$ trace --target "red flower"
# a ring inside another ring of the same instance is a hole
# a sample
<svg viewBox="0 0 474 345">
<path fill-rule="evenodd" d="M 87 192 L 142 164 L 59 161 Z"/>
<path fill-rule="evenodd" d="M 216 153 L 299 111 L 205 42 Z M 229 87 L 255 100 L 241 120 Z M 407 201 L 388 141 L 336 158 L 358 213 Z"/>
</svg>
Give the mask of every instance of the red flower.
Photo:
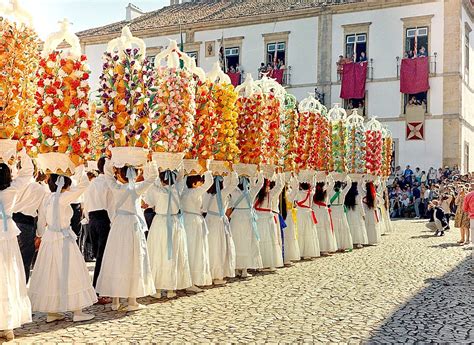
<svg viewBox="0 0 474 345">
<path fill-rule="evenodd" d="M 85 80 L 87 80 L 89 78 L 89 74 L 87 73 L 83 73 L 82 78 L 80 79 Z"/>
<path fill-rule="evenodd" d="M 50 86 L 45 89 L 45 90 L 47 94 L 56 94 L 56 88 L 52 86 Z"/>
<path fill-rule="evenodd" d="M 59 81 L 55 81 L 53 84 L 54 87 L 56 88 L 60 88 L 61 84 Z"/>
<path fill-rule="evenodd" d="M 74 89 L 79 87 L 80 83 L 81 82 L 77 80 L 73 80 L 71 83 L 71 87 L 74 88 Z"/>
<path fill-rule="evenodd" d="M 44 87 L 44 81 L 41 79 L 39 80 L 37 85 L 40 87 Z"/>
<path fill-rule="evenodd" d="M 60 61 L 60 65 L 61 67 L 65 65 L 66 64 L 66 60 L 65 59 L 61 59 Z"/>
<path fill-rule="evenodd" d="M 39 116 L 38 115 L 37 121 L 39 125 L 42 125 L 43 123 L 43 117 Z"/>
<path fill-rule="evenodd" d="M 74 153 L 79 153 L 81 151 L 81 147 L 77 139 L 73 141 L 71 145 Z"/>
<path fill-rule="evenodd" d="M 86 112 L 83 110 L 79 110 L 79 117 L 81 117 L 82 118 L 87 116 Z"/>
<path fill-rule="evenodd" d="M 85 131 L 81 131 L 79 137 L 82 139 L 86 140 L 88 137 L 88 133 Z"/>
<path fill-rule="evenodd" d="M 80 61 L 86 61 L 87 59 L 88 58 L 84 55 L 81 55 L 80 59 L 82 60 Z"/>
<path fill-rule="evenodd" d="M 57 54 L 53 52 L 54 53 L 49 54 L 49 58 L 50 60 L 55 62 L 56 60 Z"/>
<path fill-rule="evenodd" d="M 64 106 L 64 102 L 61 100 L 57 99 L 56 102 L 56 107 L 58 108 L 62 108 Z"/>
<path fill-rule="evenodd" d="M 50 137 L 52 136 L 52 131 L 50 127 L 46 125 L 45 125 L 43 126 L 42 126 L 41 130 L 44 135 Z"/>
<path fill-rule="evenodd" d="M 80 103 L 80 99 L 79 99 L 76 97 L 75 96 L 72 100 L 72 104 L 76 107 L 78 107 Z"/>
<path fill-rule="evenodd" d="M 54 115 L 51 119 L 51 123 L 54 125 L 56 125 L 59 121 L 60 120 L 56 117 Z"/>
<path fill-rule="evenodd" d="M 41 59 L 39 63 L 40 66 L 44 68 L 45 66 L 46 68 L 46 61 L 43 59 Z"/>
</svg>

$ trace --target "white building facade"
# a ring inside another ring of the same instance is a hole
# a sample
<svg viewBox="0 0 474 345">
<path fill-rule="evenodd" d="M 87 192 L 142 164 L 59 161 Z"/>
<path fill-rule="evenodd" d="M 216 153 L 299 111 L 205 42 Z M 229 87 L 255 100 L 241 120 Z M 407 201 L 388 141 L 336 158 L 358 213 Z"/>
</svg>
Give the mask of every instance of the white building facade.
<svg viewBox="0 0 474 345">
<path fill-rule="evenodd" d="M 339 98 L 341 84 L 336 64 L 340 55 L 355 52 L 357 59 L 363 50 L 368 58 L 368 74 L 365 97 L 358 106 L 365 117 L 376 117 L 389 127 L 394 137 L 395 163 L 402 166 L 408 164 L 425 169 L 447 165 L 460 167 L 463 172 L 474 170 L 474 141 L 474 72 L 471 31 L 474 26 L 474 7 L 470 0 L 408 0 L 403 2 L 387 0 L 346 0 L 332 1 L 304 0 L 269 0 L 209 1 L 201 0 L 172 5 L 157 11 L 139 15 L 127 13 L 129 20 L 78 33 L 92 69 L 91 80 L 92 89 L 96 89 L 102 66 L 101 57 L 109 40 L 120 35 L 120 27 L 129 24 L 133 34 L 144 39 L 147 45 L 147 56 L 152 57 L 168 44 L 168 39 L 183 40 L 185 51 L 196 57 L 198 65 L 208 72 L 218 59 L 223 37 L 228 66 L 238 66 L 244 74 L 250 73 L 256 78 L 260 64 L 271 62 L 276 55 L 284 63 L 286 89 L 300 100 L 317 89 L 326 106 L 330 107 L 337 102 L 350 109 L 355 103 Z M 400 61 L 414 45 L 425 48 L 430 61 L 429 90 L 424 94 L 416 96 L 419 102 L 413 106 L 409 101 L 412 97 L 400 93 Z M 422 140 L 407 140 L 407 126 L 411 117 L 424 124 Z"/>
</svg>

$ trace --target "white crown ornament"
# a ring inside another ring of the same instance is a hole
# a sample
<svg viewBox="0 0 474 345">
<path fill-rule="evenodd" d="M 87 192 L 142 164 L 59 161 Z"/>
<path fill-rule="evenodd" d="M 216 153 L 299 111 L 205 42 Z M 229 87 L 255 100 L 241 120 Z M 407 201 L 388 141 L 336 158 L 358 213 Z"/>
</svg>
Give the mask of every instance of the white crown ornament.
<svg viewBox="0 0 474 345">
<path fill-rule="evenodd" d="M 43 172 L 47 174 L 51 174 L 51 173 L 68 176 L 72 176 L 75 170 L 75 166 L 68 155 L 69 154 L 64 153 L 54 152 L 45 153 L 39 154 L 36 160 L 38 168 Z"/>
<path fill-rule="evenodd" d="M 140 147 L 130 147 L 114 147 L 110 148 L 111 154 L 112 152 L 111 162 L 114 167 L 120 168 L 126 166 L 132 166 L 136 167 L 143 166 L 147 161 L 148 151 Z"/>
</svg>

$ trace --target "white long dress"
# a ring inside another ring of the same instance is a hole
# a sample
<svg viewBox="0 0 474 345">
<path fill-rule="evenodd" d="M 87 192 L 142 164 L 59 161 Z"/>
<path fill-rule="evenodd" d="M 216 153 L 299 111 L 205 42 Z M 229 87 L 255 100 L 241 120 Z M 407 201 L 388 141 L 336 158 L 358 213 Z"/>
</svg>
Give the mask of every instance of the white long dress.
<svg viewBox="0 0 474 345">
<path fill-rule="evenodd" d="M 264 268 L 268 268 L 283 267 L 283 256 L 281 242 L 280 226 L 278 212 L 279 197 L 284 187 L 284 183 L 280 175 L 277 175 L 274 187 L 269 192 L 260 205 L 257 200 L 255 207 L 257 214 L 257 226 L 260 236 L 260 251 L 262 259 L 262 264 Z"/>
<path fill-rule="evenodd" d="M 359 244 L 364 245 L 368 244 L 368 240 L 366 227 L 364 217 L 365 219 L 365 213 L 364 208 L 362 204 L 362 196 L 363 189 L 361 186 L 362 182 L 358 182 L 358 193 L 356 197 L 355 204 L 354 208 L 347 207 L 347 218 L 349 226 L 351 233 L 353 244 Z"/>
<path fill-rule="evenodd" d="M 209 246 L 209 256 L 210 272 L 213 279 L 221 280 L 226 277 L 235 277 L 235 247 L 230 227 L 229 221 L 225 213 L 229 206 L 230 198 L 230 193 L 238 186 L 238 177 L 235 173 L 223 178 L 223 187 L 221 194 L 222 205 L 219 207 L 217 194 L 213 195 L 206 193 L 203 198 L 203 211 L 206 212 L 206 220 L 209 232 L 208 238 Z M 221 178 L 217 177 L 218 181 Z"/>
<path fill-rule="evenodd" d="M 31 278 L 29 292 L 33 311 L 53 313 L 72 311 L 77 311 L 92 305 L 98 300 L 92 284 L 90 276 L 83 257 L 76 243 L 77 238 L 70 225 L 70 220 L 74 212 L 70 205 L 86 191 L 89 181 L 82 166 L 76 173 L 78 183 L 68 191 L 51 193 L 45 197 L 39 210 L 38 219 L 38 234 L 42 235 L 42 239 L 34 269 Z"/>
<path fill-rule="evenodd" d="M 157 290 L 179 290 L 188 288 L 192 286 L 192 282 L 188 258 L 188 253 L 186 233 L 184 227 L 184 222 L 180 213 L 180 194 L 183 189 L 183 183 L 179 177 L 177 182 L 170 186 L 162 184 L 160 179 L 157 179 L 155 183 L 149 190 L 145 197 L 145 201 L 149 206 L 154 208 L 156 214 L 150 228 L 147 242 L 153 279 Z"/>
<path fill-rule="evenodd" d="M 263 175 L 261 173 L 258 178 L 253 178 L 250 187 L 246 185 L 247 189 L 243 191 L 237 188 L 231 193 L 231 203 L 234 209 L 231 218 L 230 224 L 236 252 L 236 269 L 258 269 L 263 267 L 262 259 L 260 251 L 259 242 L 260 236 L 257 227 L 253 225 L 254 214 L 256 213 L 253 207 L 256 196 L 263 185 L 264 181 Z"/>
<path fill-rule="evenodd" d="M 209 256 L 208 229 L 206 221 L 202 214 L 203 196 L 213 184 L 213 177 L 212 172 L 206 172 L 204 176 L 205 178 L 204 183 L 200 186 L 196 188 L 189 188 L 185 187 L 181 196 L 181 204 L 184 215 L 184 227 L 186 232 L 187 238 L 188 258 L 192 281 L 192 285 L 203 286 L 212 285 L 212 279 L 210 271 Z"/>
<path fill-rule="evenodd" d="M 10 330 L 32 321 L 31 303 L 27 293 L 25 274 L 23 263 L 17 239 L 20 232 L 11 216 L 17 197 L 23 192 L 31 178 L 33 173 L 33 166 L 30 158 L 22 154 L 22 168 L 19 172 L 18 176 L 13 180 L 10 186 L 0 192 L 0 202 L 3 206 L 5 214 L 3 216 L 6 221 L 0 219 L 0 330 Z"/>
<path fill-rule="evenodd" d="M 346 186 L 342 191 L 338 192 L 333 191 L 333 194 L 329 197 L 330 203 L 330 207 L 334 230 L 334 233 L 336 237 L 337 247 L 340 250 L 352 249 L 353 243 L 348 221 L 346 215 L 346 209 L 344 205 L 345 197 L 351 187 L 351 181 L 349 180 Z"/>
<path fill-rule="evenodd" d="M 311 190 L 298 190 L 295 196 L 295 200 L 294 201 L 296 205 L 298 217 L 297 216 L 298 239 L 298 243 L 301 257 L 305 258 L 308 257 L 320 257 L 320 249 L 318 235 L 318 231 L 316 227 L 316 216 L 311 206 L 314 192 Z"/>
<path fill-rule="evenodd" d="M 287 226 L 284 230 L 284 263 L 286 264 L 292 261 L 298 261 L 301 259 L 299 247 L 298 243 L 297 220 L 297 210 L 294 206 L 292 201 L 295 199 L 296 194 L 298 191 L 298 183 L 297 179 L 293 178 L 290 182 L 290 189 L 286 191 L 287 195 L 286 199 L 287 205 L 287 215 L 285 221 Z"/>
<path fill-rule="evenodd" d="M 377 207 L 377 203 L 375 200 L 375 204 L 374 208 L 369 208 L 365 202 L 364 203 L 365 219 L 366 231 L 367 229 L 368 244 L 372 244 L 371 245 L 379 243 L 381 239 L 380 226 L 381 226 L 379 213 Z"/>
<path fill-rule="evenodd" d="M 101 268 L 96 287 L 97 292 L 101 295 L 110 297 L 135 298 L 147 296 L 156 293 L 150 266 L 149 257 L 146 245 L 145 232 L 147 228 L 141 209 L 141 196 L 151 187 L 157 175 L 156 165 L 148 164 L 145 168 L 145 178 L 143 182 L 135 182 L 124 184 L 117 182 L 113 176 L 111 164 L 107 161 L 105 172 L 107 183 L 112 193 L 114 216 L 111 223 L 111 228 L 105 249 Z"/>
<path fill-rule="evenodd" d="M 325 201 L 316 203 L 314 202 L 312 203 L 312 207 L 315 213 L 317 221 L 316 228 L 317 228 L 320 250 L 321 252 L 326 253 L 334 252 L 338 249 L 333 222 L 331 211 L 328 207 L 328 191 L 333 189 L 334 183 L 332 180 L 328 183 L 325 183 L 323 188 L 326 193 Z"/>
</svg>

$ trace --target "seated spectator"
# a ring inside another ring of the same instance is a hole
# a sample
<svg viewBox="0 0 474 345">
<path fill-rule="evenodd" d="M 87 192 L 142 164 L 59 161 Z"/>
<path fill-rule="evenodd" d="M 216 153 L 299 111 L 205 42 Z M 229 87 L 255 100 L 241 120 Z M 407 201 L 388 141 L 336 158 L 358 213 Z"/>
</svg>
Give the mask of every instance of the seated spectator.
<svg viewBox="0 0 474 345">
<path fill-rule="evenodd" d="M 258 70 L 259 74 L 259 78 L 262 78 L 264 73 L 268 72 L 267 71 L 267 67 L 266 69 L 265 63 L 262 62 Z"/>
<path fill-rule="evenodd" d="M 421 171 L 419 167 L 417 167 L 415 168 L 414 177 L 416 182 L 420 184 L 421 182 Z"/>
<path fill-rule="evenodd" d="M 425 171 L 423 171 L 425 170 L 421 171 L 421 175 L 420 180 L 421 184 L 425 186 L 427 185 L 427 175 Z"/>
<path fill-rule="evenodd" d="M 403 176 L 403 171 L 402 171 L 400 166 L 396 166 L 394 174 L 396 179 L 397 177 L 400 181 Z"/>
<path fill-rule="evenodd" d="M 393 198 L 393 201 L 391 209 L 392 210 L 390 216 L 392 218 L 396 218 L 401 217 L 401 206 L 400 199 L 397 195 L 394 200 Z"/>
<path fill-rule="evenodd" d="M 430 185 L 435 183 L 436 181 L 436 170 L 432 167 L 429 168 L 427 179 L 428 177 L 428 182 Z"/>
<path fill-rule="evenodd" d="M 429 209 L 428 213 L 430 218 L 429 217 L 429 222 L 425 225 L 429 229 L 435 231 L 435 236 L 443 236 L 445 231 L 448 226 L 444 212 L 438 205 L 438 200 L 433 200 L 429 205 Z"/>
</svg>

